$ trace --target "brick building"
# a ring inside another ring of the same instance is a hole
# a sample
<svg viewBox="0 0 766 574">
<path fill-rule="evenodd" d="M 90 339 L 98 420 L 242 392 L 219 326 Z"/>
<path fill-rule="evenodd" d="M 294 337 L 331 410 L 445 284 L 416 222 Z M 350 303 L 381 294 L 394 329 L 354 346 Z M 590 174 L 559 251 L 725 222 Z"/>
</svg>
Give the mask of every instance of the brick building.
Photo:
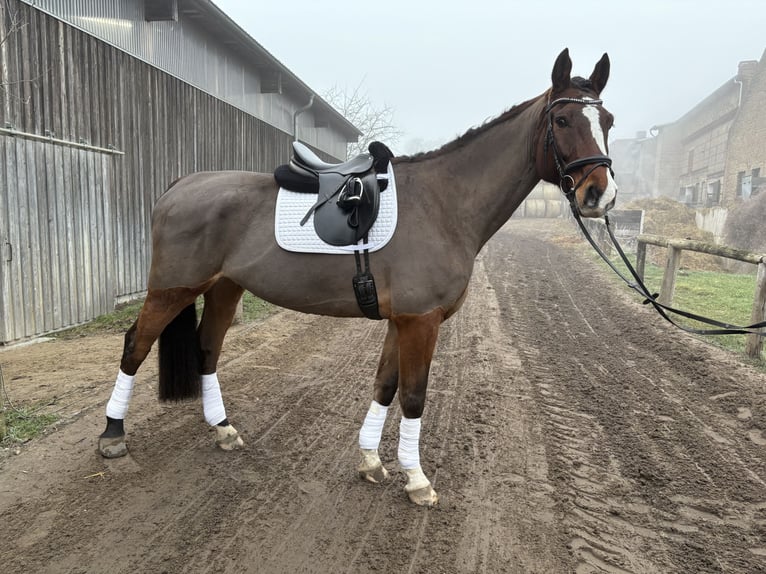
<svg viewBox="0 0 766 574">
<path fill-rule="evenodd" d="M 766 117 L 763 112 L 766 108 L 766 50 L 760 61 L 745 62 L 741 64 L 737 78 L 742 91 L 741 106 L 732 124 L 728 140 L 728 152 L 726 156 L 724 187 L 722 202 L 723 206 L 729 206 L 738 201 L 746 200 L 758 193 L 766 193 Z"/>
<path fill-rule="evenodd" d="M 766 105 L 766 51 L 759 60 L 740 61 L 737 73 L 680 118 L 674 122 L 653 127 L 648 138 L 641 134 L 635 139 L 614 141 L 611 145 L 617 180 L 622 192 L 627 196 L 650 197 L 665 196 L 698 208 L 713 207 L 725 209 L 732 206 L 735 202 L 745 200 L 766 187 L 766 117 L 762 112 Z"/>
</svg>

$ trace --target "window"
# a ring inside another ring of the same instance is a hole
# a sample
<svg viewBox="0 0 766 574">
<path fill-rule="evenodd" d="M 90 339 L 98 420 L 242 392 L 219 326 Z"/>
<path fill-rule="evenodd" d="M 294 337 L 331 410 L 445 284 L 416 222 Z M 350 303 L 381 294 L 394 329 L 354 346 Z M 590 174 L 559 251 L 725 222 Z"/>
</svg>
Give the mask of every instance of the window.
<svg viewBox="0 0 766 574">
<path fill-rule="evenodd" d="M 718 180 L 713 182 L 708 183 L 707 188 L 707 195 L 706 206 L 710 207 L 715 206 L 720 204 L 720 198 L 721 182 L 722 181 Z"/>
<path fill-rule="evenodd" d="M 741 182 L 740 192 L 740 196 L 744 199 L 749 199 L 751 195 L 752 187 L 752 175 L 743 175 Z"/>
</svg>

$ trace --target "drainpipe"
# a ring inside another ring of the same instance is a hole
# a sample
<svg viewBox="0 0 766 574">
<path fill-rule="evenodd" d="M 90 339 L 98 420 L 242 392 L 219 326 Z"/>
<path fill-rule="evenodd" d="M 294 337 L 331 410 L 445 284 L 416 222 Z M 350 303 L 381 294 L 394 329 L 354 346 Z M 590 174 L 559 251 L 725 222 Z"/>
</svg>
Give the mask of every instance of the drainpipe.
<svg viewBox="0 0 766 574">
<path fill-rule="evenodd" d="M 738 108 L 738 111 L 741 106 L 743 90 L 743 81 L 738 79 L 735 76 L 734 80 L 734 84 L 738 84 L 739 88 L 738 99 L 737 110 Z"/>
<path fill-rule="evenodd" d="M 304 106 L 295 111 L 293 115 L 293 129 L 294 141 L 298 141 L 297 126 L 297 120 L 298 116 L 312 107 L 314 100 L 314 94 L 311 94 L 308 103 Z"/>
</svg>

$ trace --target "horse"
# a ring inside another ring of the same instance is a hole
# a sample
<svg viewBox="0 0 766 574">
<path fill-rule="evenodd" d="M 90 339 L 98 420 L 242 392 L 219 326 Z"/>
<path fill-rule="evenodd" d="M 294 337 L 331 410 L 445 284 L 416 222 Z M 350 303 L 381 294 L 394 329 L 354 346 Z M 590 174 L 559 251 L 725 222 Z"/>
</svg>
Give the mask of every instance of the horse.
<svg viewBox="0 0 766 574">
<path fill-rule="evenodd" d="M 397 394 L 402 416 L 399 427 L 398 461 L 406 476 L 405 493 L 414 504 L 431 507 L 439 499 L 420 463 L 419 444 L 430 366 L 441 324 L 458 311 L 465 298 L 475 259 L 484 244 L 503 226 L 540 179 L 560 186 L 582 217 L 602 217 L 614 204 L 617 194 L 606 139 L 614 120 L 599 98 L 609 76 L 610 60 L 605 52 L 588 78 L 571 76 L 572 62 L 567 48 L 554 61 L 550 88 L 431 152 L 391 158 L 399 192 L 397 229 L 387 245 L 368 255 L 377 279 L 379 315 L 388 325 L 373 385 L 373 397 L 359 433 L 360 462 L 357 471 L 362 479 L 377 484 L 389 476 L 377 453 L 387 412 Z M 197 172 L 176 180 L 156 202 L 152 216 L 152 253 L 146 298 L 135 322 L 126 333 L 118 375 L 106 408 L 107 428 L 99 437 L 99 451 L 105 458 L 123 456 L 127 451 L 124 422 L 137 371 L 159 338 L 159 400 L 178 400 L 201 396 L 205 421 L 216 429 L 216 445 L 228 451 L 244 447 L 242 439 L 227 417 L 216 368 L 223 342 L 244 289 L 275 305 L 301 312 L 340 317 L 363 317 L 347 275 L 349 256 L 284 251 L 275 240 L 273 219 L 278 188 L 273 174 L 235 171 Z M 198 325 L 194 303 L 199 296 L 205 297 L 201 320 Z"/>
</svg>

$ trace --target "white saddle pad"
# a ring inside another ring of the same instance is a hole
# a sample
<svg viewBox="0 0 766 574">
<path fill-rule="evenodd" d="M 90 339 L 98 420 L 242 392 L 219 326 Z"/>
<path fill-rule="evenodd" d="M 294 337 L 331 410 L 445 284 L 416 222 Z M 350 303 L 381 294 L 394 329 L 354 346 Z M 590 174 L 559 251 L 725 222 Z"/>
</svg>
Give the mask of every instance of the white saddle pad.
<svg viewBox="0 0 766 574">
<path fill-rule="evenodd" d="M 367 249 L 371 252 L 377 251 L 386 245 L 393 236 L 397 222 L 397 201 L 395 180 L 392 167 L 389 162 L 388 171 L 388 185 L 385 191 L 380 193 L 380 204 L 377 218 L 369 232 L 367 244 L 340 246 L 329 245 L 320 239 L 314 230 L 313 214 L 302 227 L 299 223 L 316 201 L 316 195 L 308 193 L 300 193 L 280 188 L 276 202 L 275 225 L 275 237 L 279 246 L 288 251 L 308 253 L 339 254 L 346 254 Z"/>
</svg>

